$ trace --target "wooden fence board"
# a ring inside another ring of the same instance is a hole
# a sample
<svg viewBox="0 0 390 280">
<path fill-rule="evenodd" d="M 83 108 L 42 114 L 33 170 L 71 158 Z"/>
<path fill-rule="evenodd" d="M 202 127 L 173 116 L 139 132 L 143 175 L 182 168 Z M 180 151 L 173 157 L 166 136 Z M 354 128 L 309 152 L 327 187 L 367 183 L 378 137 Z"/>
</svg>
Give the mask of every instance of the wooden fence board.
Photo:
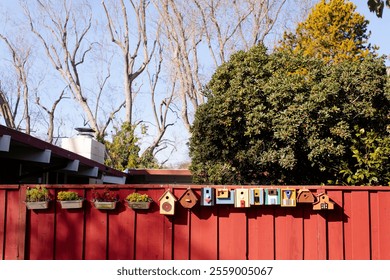
<svg viewBox="0 0 390 280">
<path fill-rule="evenodd" d="M 204 206 L 197 205 L 190 210 L 184 208 L 177 202 L 175 216 L 164 216 L 159 213 L 159 199 L 166 189 L 170 188 L 176 197 L 180 198 L 188 186 L 148 185 L 109 185 L 122 199 L 135 190 L 149 194 L 155 201 L 150 210 L 141 210 L 135 211 L 127 207 L 124 201 L 119 202 L 115 211 L 103 211 L 95 209 L 90 201 L 92 197 L 92 187 L 103 188 L 103 185 L 89 186 L 65 185 L 48 187 L 53 194 L 61 189 L 73 189 L 87 194 L 84 209 L 62 210 L 58 202 L 52 201 L 49 210 L 26 210 L 24 199 L 25 186 L 18 187 L 2 185 L 0 189 L 0 249 L 1 259 L 114 259 L 121 260 L 142 259 L 146 260 L 159 259 L 203 260 L 212 259 L 310 259 L 314 260 L 319 259 L 390 259 L 390 189 L 383 187 L 323 187 L 307 186 L 314 192 L 326 192 L 335 204 L 335 210 L 314 211 L 311 204 L 299 204 L 295 207 L 287 207 L 262 205 L 244 209 L 226 205 Z M 193 190 L 200 199 L 200 186 L 192 186 Z"/>
<path fill-rule="evenodd" d="M 90 189 L 86 194 L 86 198 L 87 200 L 85 204 L 86 217 L 85 226 L 85 239 L 84 258 L 88 260 L 103 260 L 107 258 L 107 249 L 106 247 L 107 243 L 107 233 L 108 215 L 107 211 L 116 211 L 114 210 L 99 210 L 94 207 L 91 201 L 93 197 L 92 191 Z"/>
<path fill-rule="evenodd" d="M 343 208 L 344 206 L 343 196 L 343 192 L 339 190 L 331 191 L 326 191 L 329 197 L 335 204 L 335 209 L 327 212 L 327 227 L 328 245 L 327 249 L 328 259 L 333 260 L 340 260 L 344 259 L 345 252 L 344 237 L 344 223 L 348 218 L 344 212 Z"/>
<path fill-rule="evenodd" d="M 60 204 L 58 201 L 55 205 L 56 209 L 56 216 L 55 255 L 55 259 L 62 260 L 66 260 L 83 259 L 83 250 L 84 228 L 84 217 L 85 201 L 82 209 L 62 209 Z M 69 191 L 74 191 L 78 192 L 80 196 L 84 196 L 81 190 L 69 189 Z"/>
<path fill-rule="evenodd" d="M 135 211 L 129 208 L 126 202 L 116 204 L 118 209 L 114 212 L 108 212 L 108 259 L 113 260 L 130 260 L 134 259 L 135 230 L 135 217 L 137 212 L 144 212 L 148 210 L 139 210 Z M 120 198 L 124 200 L 129 193 L 135 192 L 132 190 L 122 189 L 117 192 Z M 146 191 L 142 191 L 143 194 Z"/>
<path fill-rule="evenodd" d="M 218 224 L 218 237 L 219 259 L 224 260 L 245 260 L 247 257 L 247 231 L 246 208 L 235 208 L 231 205 L 218 205 L 218 215 L 219 219 Z"/>
<path fill-rule="evenodd" d="M 275 227 L 274 218 L 274 207 L 270 206 L 260 206 L 252 210 L 247 212 L 248 220 L 248 259 L 253 260 L 258 260 L 263 259 L 268 260 L 272 260 L 275 258 L 274 241 L 275 243 L 274 234 Z"/>
<path fill-rule="evenodd" d="M 174 231 L 173 240 L 173 258 L 177 260 L 188 260 L 190 257 L 189 253 L 190 243 L 190 226 L 189 228 L 191 214 L 191 210 L 183 207 L 178 202 L 176 206 L 178 210 L 176 214 L 173 219 L 173 233 Z M 184 194 L 186 190 L 182 189 L 175 189 L 173 193 L 178 199 Z"/>
<path fill-rule="evenodd" d="M 148 260 L 163 259 L 164 242 L 166 242 L 164 234 L 164 219 L 168 218 L 159 213 L 159 207 L 158 203 L 152 205 L 152 208 L 146 213 L 137 213 L 136 220 L 136 244 L 135 255 L 136 259 L 143 260 Z M 149 190 L 148 193 L 154 201 L 158 202 L 160 197 L 166 191 L 163 189 L 159 189 L 155 190 Z"/>
<path fill-rule="evenodd" d="M 218 229 L 218 223 L 216 210 L 216 206 L 201 206 L 197 205 L 197 206 L 192 212 L 190 228 L 191 235 L 190 254 L 190 259 L 195 260 L 213 260 L 218 259 L 217 245 L 218 239 L 217 231 Z M 201 193 L 197 192 L 199 198 Z"/>
<path fill-rule="evenodd" d="M 371 258 L 375 260 L 379 260 L 383 259 L 388 260 L 390 259 L 390 223 L 387 221 L 390 221 L 390 192 L 370 192 L 371 218 L 370 216 L 371 224 Z"/>
<path fill-rule="evenodd" d="M 5 252 L 5 247 L 4 245 L 6 233 L 6 214 L 7 216 L 6 207 L 6 193 L 7 191 L 3 189 L 0 189 L 0 260 L 4 260 Z"/>
</svg>

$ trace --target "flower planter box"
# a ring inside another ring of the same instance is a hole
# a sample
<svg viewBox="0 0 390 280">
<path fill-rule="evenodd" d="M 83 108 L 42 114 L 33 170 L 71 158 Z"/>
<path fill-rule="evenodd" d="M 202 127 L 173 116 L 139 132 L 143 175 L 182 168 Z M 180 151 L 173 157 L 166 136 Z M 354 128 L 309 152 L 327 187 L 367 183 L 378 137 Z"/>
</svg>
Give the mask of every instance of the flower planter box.
<svg viewBox="0 0 390 280">
<path fill-rule="evenodd" d="M 77 209 L 82 208 L 84 200 L 71 200 L 67 201 L 59 201 L 62 209 Z"/>
<path fill-rule="evenodd" d="M 151 202 L 133 202 L 127 201 L 129 207 L 133 209 L 148 209 L 150 208 Z"/>
<path fill-rule="evenodd" d="M 49 201 L 39 201 L 35 202 L 25 202 L 28 209 L 32 210 L 41 209 L 48 209 L 49 205 Z"/>
<path fill-rule="evenodd" d="M 113 210 L 117 207 L 116 206 L 117 201 L 110 202 L 100 201 L 95 201 L 93 202 L 96 209 L 105 210 Z"/>
</svg>

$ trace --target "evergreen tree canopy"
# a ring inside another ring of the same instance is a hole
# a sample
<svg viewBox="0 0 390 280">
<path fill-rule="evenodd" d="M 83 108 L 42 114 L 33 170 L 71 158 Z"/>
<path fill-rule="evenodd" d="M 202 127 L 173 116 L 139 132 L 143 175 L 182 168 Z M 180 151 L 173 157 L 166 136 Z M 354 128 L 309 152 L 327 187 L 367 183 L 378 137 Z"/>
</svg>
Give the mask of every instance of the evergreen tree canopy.
<svg viewBox="0 0 390 280">
<path fill-rule="evenodd" d="M 239 52 L 232 56 L 230 61 L 218 68 L 207 87 L 208 102 L 200 107 L 196 113 L 190 141 L 191 170 L 198 183 L 231 184 L 304 184 L 341 183 L 366 184 L 368 180 L 372 184 L 389 184 L 386 178 L 390 171 L 389 156 L 385 147 L 390 143 L 381 140 L 389 138 L 389 118 L 390 100 L 387 85 L 386 67 L 382 58 L 377 58 L 370 55 L 355 61 L 348 60 L 335 64 L 327 63 L 320 59 L 301 54 L 280 51 L 268 55 L 264 46 L 257 46 L 246 52 Z M 378 156 L 372 157 L 372 161 L 380 161 L 383 169 L 362 176 L 357 170 L 367 168 L 367 162 L 359 161 L 356 156 L 357 150 L 362 159 L 381 146 Z M 366 138 L 374 138 L 379 140 L 367 144 Z M 356 132 L 362 131 L 371 132 L 370 137 Z M 364 176 L 377 177 L 370 181 Z"/>
<path fill-rule="evenodd" d="M 347 0 L 321 0 L 313 9 L 306 20 L 298 24 L 295 33 L 285 33 L 280 49 L 290 50 L 295 53 L 301 52 L 305 55 L 316 57 L 322 59 L 327 62 L 338 62 L 346 60 L 356 60 L 366 56 L 372 51 L 371 46 L 366 44 L 369 37 L 367 30 L 368 22 L 362 15 L 355 11 L 357 6 Z"/>
</svg>

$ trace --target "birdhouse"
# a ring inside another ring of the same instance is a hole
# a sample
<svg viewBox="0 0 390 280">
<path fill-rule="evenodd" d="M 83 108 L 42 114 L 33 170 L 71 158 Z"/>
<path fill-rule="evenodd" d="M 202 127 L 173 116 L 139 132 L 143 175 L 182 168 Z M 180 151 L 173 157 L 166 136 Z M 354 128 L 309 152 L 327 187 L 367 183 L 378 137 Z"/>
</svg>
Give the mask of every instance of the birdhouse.
<svg viewBox="0 0 390 280">
<path fill-rule="evenodd" d="M 284 207 L 295 207 L 296 205 L 296 190 L 287 188 L 288 189 L 281 189 L 281 206 Z"/>
<path fill-rule="evenodd" d="M 174 215 L 175 209 L 175 203 L 177 200 L 175 196 L 168 190 L 159 198 L 160 206 L 160 214 L 167 215 Z"/>
<path fill-rule="evenodd" d="M 219 188 L 221 189 L 216 189 L 216 204 L 229 204 L 233 205 L 234 203 L 234 190 L 230 190 L 226 188 Z"/>
<path fill-rule="evenodd" d="M 204 206 L 211 206 L 215 205 L 215 195 L 214 188 L 204 187 L 206 188 L 202 188 L 201 193 L 201 205 Z"/>
<path fill-rule="evenodd" d="M 242 188 L 240 189 L 236 189 L 235 192 L 235 207 L 240 208 L 250 207 L 249 198 L 249 189 L 246 189 Z"/>
<path fill-rule="evenodd" d="M 265 192 L 265 205 L 280 205 L 280 189 L 266 189 Z"/>
<path fill-rule="evenodd" d="M 313 210 L 333 210 L 334 208 L 334 202 L 331 202 L 328 195 L 324 193 L 321 193 L 317 195 L 317 201 L 313 203 Z"/>
<path fill-rule="evenodd" d="M 250 204 L 253 205 L 263 205 L 264 203 L 264 192 L 262 188 L 252 188 L 254 189 L 250 189 Z"/>
<path fill-rule="evenodd" d="M 195 194 L 191 189 L 187 189 L 179 199 L 180 204 L 185 208 L 189 209 L 195 206 L 198 200 Z"/>
<path fill-rule="evenodd" d="M 297 195 L 297 202 L 300 203 L 313 203 L 315 202 L 315 198 L 313 194 L 310 190 L 306 189 L 299 189 Z"/>
</svg>

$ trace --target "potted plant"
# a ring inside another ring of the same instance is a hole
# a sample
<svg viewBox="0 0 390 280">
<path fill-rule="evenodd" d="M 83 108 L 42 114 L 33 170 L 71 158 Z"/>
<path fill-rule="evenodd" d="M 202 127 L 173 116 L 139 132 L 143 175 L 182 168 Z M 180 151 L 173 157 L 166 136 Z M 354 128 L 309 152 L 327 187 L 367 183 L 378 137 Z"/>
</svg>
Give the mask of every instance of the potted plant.
<svg viewBox="0 0 390 280">
<path fill-rule="evenodd" d="M 41 186 L 37 186 L 33 188 L 27 188 L 26 191 L 26 200 L 25 202 L 28 209 L 46 209 L 49 207 L 50 195 L 50 194 L 47 188 Z"/>
<path fill-rule="evenodd" d="M 154 201 L 146 194 L 142 194 L 135 192 L 130 194 L 125 199 L 129 207 L 133 209 L 149 209 L 152 201 Z"/>
<path fill-rule="evenodd" d="M 103 210 L 112 210 L 116 208 L 116 204 L 119 200 L 118 195 L 116 194 L 112 191 L 107 188 L 103 188 L 105 189 L 100 192 L 94 189 L 93 192 L 93 197 L 92 201 L 94 204 L 95 208 Z"/>
<path fill-rule="evenodd" d="M 83 205 L 84 198 L 80 197 L 78 193 L 73 191 L 59 191 L 57 195 L 57 200 L 60 202 L 62 209 L 73 209 L 82 208 L 82 203 Z"/>
</svg>

